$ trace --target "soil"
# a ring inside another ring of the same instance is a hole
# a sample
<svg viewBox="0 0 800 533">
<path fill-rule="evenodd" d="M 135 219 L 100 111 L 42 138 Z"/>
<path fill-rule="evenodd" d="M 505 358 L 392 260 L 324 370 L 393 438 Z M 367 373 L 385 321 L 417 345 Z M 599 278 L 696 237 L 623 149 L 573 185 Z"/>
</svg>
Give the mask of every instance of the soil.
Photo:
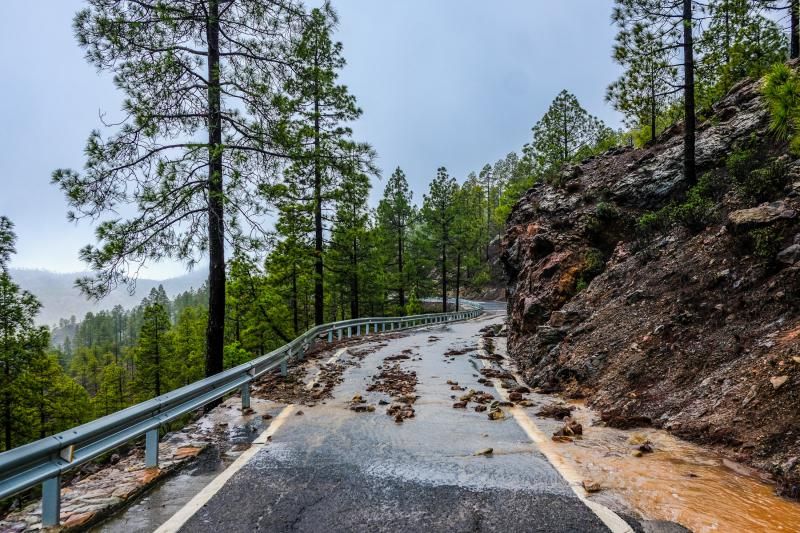
<svg viewBox="0 0 800 533">
<path fill-rule="evenodd" d="M 503 260 L 509 281 L 509 352 L 530 384 L 542 392 L 558 392 L 569 398 L 586 398 L 589 405 L 601 411 L 606 424 L 620 429 L 653 425 L 685 439 L 713 446 L 732 458 L 772 474 L 782 495 L 800 497 L 800 266 L 791 247 L 800 241 L 800 162 L 767 133 L 769 117 L 757 80 L 740 83 L 715 109 L 716 114 L 698 128 L 698 175 L 710 172 L 731 183 L 724 164 L 729 153 L 745 142 L 770 157 L 780 157 L 787 169 L 786 188 L 763 204 L 744 200 L 733 188 L 716 201 L 716 218 L 701 231 L 677 228 L 646 238 L 637 232 L 636 220 L 643 214 L 682 198 L 687 188 L 681 171 L 680 126 L 668 131 L 654 144 L 643 149 L 617 149 L 567 169 L 553 184 L 539 183 L 526 193 L 513 210 L 503 245 Z M 753 245 L 753 228 L 768 236 L 769 250 Z"/>
</svg>

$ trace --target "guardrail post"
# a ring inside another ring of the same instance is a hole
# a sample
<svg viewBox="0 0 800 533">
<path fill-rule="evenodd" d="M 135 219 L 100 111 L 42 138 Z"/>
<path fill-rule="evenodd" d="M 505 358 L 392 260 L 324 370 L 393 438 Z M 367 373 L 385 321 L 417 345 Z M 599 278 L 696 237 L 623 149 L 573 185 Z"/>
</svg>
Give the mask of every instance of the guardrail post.
<svg viewBox="0 0 800 533">
<path fill-rule="evenodd" d="M 158 451 L 159 435 L 158 428 L 155 428 L 147 431 L 146 436 L 145 465 L 147 468 L 158 467 Z"/>
<path fill-rule="evenodd" d="M 333 338 L 333 331 L 332 329 L 328 331 L 327 339 L 329 343 L 332 342 Z"/>
<path fill-rule="evenodd" d="M 343 332 L 344 331 L 340 328 L 336 330 L 337 332 L 337 339 L 340 340 L 342 339 Z"/>
<path fill-rule="evenodd" d="M 58 526 L 60 522 L 60 474 L 45 480 L 42 484 L 42 527 L 51 527 Z"/>
<path fill-rule="evenodd" d="M 348 326 L 348 330 L 347 337 L 350 338 L 352 337 L 352 326 Z"/>
<path fill-rule="evenodd" d="M 384 332 L 386 331 L 386 324 L 384 321 L 381 325 L 381 331 Z"/>
<path fill-rule="evenodd" d="M 241 390 L 242 410 L 250 408 L 250 381 L 241 386 Z"/>
<path fill-rule="evenodd" d="M 280 372 L 281 376 L 286 377 L 288 373 L 288 369 L 287 360 L 285 359 L 281 361 L 280 366 Z"/>
</svg>

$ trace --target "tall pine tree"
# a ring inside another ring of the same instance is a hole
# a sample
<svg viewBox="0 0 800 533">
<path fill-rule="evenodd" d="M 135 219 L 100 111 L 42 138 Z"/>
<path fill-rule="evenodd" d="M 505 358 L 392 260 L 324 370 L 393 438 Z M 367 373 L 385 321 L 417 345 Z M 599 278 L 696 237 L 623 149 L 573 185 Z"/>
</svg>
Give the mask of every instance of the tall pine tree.
<svg viewBox="0 0 800 533">
<path fill-rule="evenodd" d="M 98 247 L 86 246 L 80 254 L 97 276 L 80 280 L 80 287 L 90 295 L 100 298 L 120 283 L 133 283 L 142 264 L 169 256 L 193 265 L 207 252 L 209 263 L 206 375 L 222 371 L 225 303 L 225 239 L 240 240 L 239 224 L 247 223 L 258 229 L 257 217 L 265 210 L 257 190 L 276 154 L 263 126 L 272 116 L 271 98 L 274 76 L 287 65 L 282 49 L 302 11 L 292 0 L 176 0 L 169 2 L 121 2 L 117 0 L 88 0 L 89 7 L 77 13 L 74 23 L 77 39 L 91 65 L 113 73 L 116 85 L 125 95 L 123 120 L 108 137 L 93 131 L 86 146 L 87 160 L 83 174 L 63 169 L 54 172 L 53 181 L 63 190 L 71 207 L 70 217 L 95 219 L 112 214 L 97 227 Z M 137 211 L 128 219 L 113 214 L 120 205 L 134 205 Z"/>
<path fill-rule="evenodd" d="M 408 237 L 414 214 L 412 199 L 413 194 L 410 189 L 404 172 L 398 167 L 390 177 L 385 188 L 383 197 L 379 203 L 377 210 L 377 219 L 384 247 L 388 251 L 387 256 L 391 258 L 388 265 L 393 269 L 390 285 L 393 291 L 396 291 L 399 309 L 401 314 L 405 312 L 407 289 L 407 277 L 406 266 L 408 247 Z"/>
<path fill-rule="evenodd" d="M 345 64 L 341 44 L 332 40 L 331 35 L 337 21 L 336 15 L 327 1 L 321 9 L 313 9 L 300 38 L 292 48 L 292 67 L 294 74 L 284 85 L 285 94 L 276 97 L 275 102 L 282 115 L 276 126 L 276 137 L 293 161 L 295 174 L 306 176 L 311 188 L 314 219 L 314 319 L 316 324 L 324 323 L 324 242 L 325 236 L 324 213 L 331 202 L 340 177 L 348 168 L 354 158 L 362 168 L 371 168 L 374 155 L 369 145 L 352 142 L 352 130 L 347 124 L 360 116 L 362 112 L 345 86 L 338 83 L 338 74 Z"/>
<path fill-rule="evenodd" d="M 446 168 L 440 167 L 435 178 L 430 182 L 428 194 L 424 195 L 423 205 L 421 211 L 421 216 L 427 228 L 427 234 L 433 248 L 438 255 L 438 274 L 441 280 L 442 312 L 448 312 L 448 285 L 449 269 L 448 254 L 453 243 L 453 227 L 456 216 L 456 205 L 455 200 L 458 189 L 458 185 L 455 179 L 449 175 Z"/>
</svg>

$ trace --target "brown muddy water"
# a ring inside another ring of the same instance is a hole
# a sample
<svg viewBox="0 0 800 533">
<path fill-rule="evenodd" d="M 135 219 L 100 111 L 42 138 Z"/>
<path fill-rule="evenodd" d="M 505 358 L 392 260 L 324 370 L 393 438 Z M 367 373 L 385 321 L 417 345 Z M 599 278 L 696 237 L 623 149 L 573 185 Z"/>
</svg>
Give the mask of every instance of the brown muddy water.
<svg viewBox="0 0 800 533">
<path fill-rule="evenodd" d="M 599 418 L 586 407 L 578 404 L 574 416 L 584 427 L 584 437 L 572 443 L 552 443 L 553 450 L 570 462 L 581 475 L 599 482 L 604 490 L 592 499 L 618 507 L 614 503 L 632 507 L 648 519 L 674 521 L 698 533 L 711 532 L 751 532 L 800 531 L 800 504 L 775 495 L 773 486 L 760 477 L 757 472 L 700 447 L 680 440 L 663 431 L 652 429 L 625 431 L 591 425 Z M 632 454 L 642 439 L 649 440 L 654 451 L 637 458 Z M 560 422 L 536 419 L 543 430 L 560 427 Z"/>
</svg>

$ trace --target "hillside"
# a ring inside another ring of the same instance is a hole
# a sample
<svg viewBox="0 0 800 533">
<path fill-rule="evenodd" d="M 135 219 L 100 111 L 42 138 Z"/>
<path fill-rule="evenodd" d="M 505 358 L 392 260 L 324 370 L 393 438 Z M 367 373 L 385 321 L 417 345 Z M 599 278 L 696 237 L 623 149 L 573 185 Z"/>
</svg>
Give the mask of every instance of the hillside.
<svg viewBox="0 0 800 533">
<path fill-rule="evenodd" d="M 11 277 L 21 287 L 37 296 L 43 306 L 37 318 L 38 323 L 44 325 L 53 325 L 58 323 L 59 319 L 74 316 L 80 320 L 87 312 L 111 309 L 118 304 L 127 309 L 139 304 L 152 288 L 162 285 L 170 298 L 192 288 L 200 288 L 205 282 L 208 273 L 203 269 L 198 269 L 185 275 L 165 280 L 138 279 L 134 294 L 129 293 L 126 287 L 119 287 L 102 300 L 98 302 L 87 300 L 74 285 L 76 279 L 86 273 L 58 273 L 41 270 L 17 269 L 10 269 Z"/>
<path fill-rule="evenodd" d="M 585 399 L 601 412 L 607 424 L 619 427 L 654 425 L 689 440 L 714 445 L 733 458 L 773 474 L 782 493 L 797 497 L 800 486 L 800 314 L 797 303 L 800 292 L 800 239 L 797 217 L 800 206 L 800 162 L 768 133 L 769 114 L 757 80 L 740 83 L 713 109 L 713 115 L 699 126 L 697 150 L 700 184 L 690 190 L 681 173 L 681 127 L 667 131 L 656 144 L 643 149 L 617 149 L 565 170 L 553 184 L 537 183 L 514 207 L 503 243 L 505 271 L 509 279 L 510 350 L 529 382 L 544 391 Z"/>
</svg>

